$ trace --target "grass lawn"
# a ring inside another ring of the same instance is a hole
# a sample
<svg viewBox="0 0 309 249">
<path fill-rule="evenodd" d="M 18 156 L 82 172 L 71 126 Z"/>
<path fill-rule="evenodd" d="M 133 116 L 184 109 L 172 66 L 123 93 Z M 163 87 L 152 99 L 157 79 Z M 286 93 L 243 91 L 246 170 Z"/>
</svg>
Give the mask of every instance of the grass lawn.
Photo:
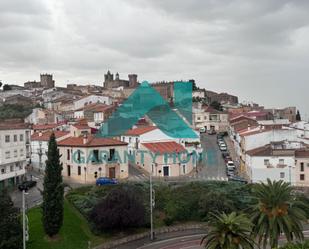
<svg viewBox="0 0 309 249">
<path fill-rule="evenodd" d="M 91 241 L 91 246 L 97 245 L 104 242 L 104 238 L 93 235 L 89 229 L 87 222 L 83 216 L 65 199 L 64 210 L 64 223 L 59 235 L 59 239 L 55 241 L 51 241 L 47 239 L 44 233 L 42 224 L 41 219 L 42 216 L 40 207 L 34 208 L 28 211 L 29 225 L 29 234 L 30 238 L 27 244 L 27 248 L 32 249 L 47 249 L 51 248 L 56 249 L 88 249 L 88 241 Z"/>
</svg>

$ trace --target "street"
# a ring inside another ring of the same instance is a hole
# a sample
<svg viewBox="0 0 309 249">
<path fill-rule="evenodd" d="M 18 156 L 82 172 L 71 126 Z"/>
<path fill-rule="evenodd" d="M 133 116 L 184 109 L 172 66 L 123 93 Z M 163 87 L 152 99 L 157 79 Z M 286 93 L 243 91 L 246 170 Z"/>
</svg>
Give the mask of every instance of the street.
<svg viewBox="0 0 309 249">
<path fill-rule="evenodd" d="M 41 192 L 43 189 L 43 175 L 41 175 L 35 172 L 36 171 L 30 171 L 32 172 L 27 172 L 26 175 L 27 179 L 30 180 L 32 174 L 32 180 L 37 181 L 37 185 L 34 187 L 28 190 L 25 196 L 25 200 L 26 208 L 28 209 L 40 204 L 42 201 L 42 197 Z M 22 193 L 20 190 L 16 189 L 11 193 L 11 197 L 13 202 L 16 207 L 21 208 L 22 206 Z"/>
<path fill-rule="evenodd" d="M 222 154 L 217 144 L 217 139 L 216 135 L 209 135 L 205 133 L 201 135 L 201 144 L 204 151 L 206 151 L 207 159 L 206 157 L 206 161 L 207 162 L 202 165 L 201 170 L 198 175 L 198 178 L 210 179 L 215 180 L 227 180 L 225 163 L 222 157 Z"/>
</svg>

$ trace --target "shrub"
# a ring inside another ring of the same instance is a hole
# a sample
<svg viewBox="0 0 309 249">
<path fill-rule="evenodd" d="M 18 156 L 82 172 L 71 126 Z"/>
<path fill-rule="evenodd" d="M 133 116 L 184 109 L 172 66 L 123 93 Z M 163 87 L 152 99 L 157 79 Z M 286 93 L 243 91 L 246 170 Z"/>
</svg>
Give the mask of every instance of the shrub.
<svg viewBox="0 0 309 249">
<path fill-rule="evenodd" d="M 119 187 L 114 189 L 102 200 L 94 207 L 90 214 L 90 219 L 93 223 L 98 231 L 123 230 L 127 228 L 136 228 L 145 225 L 145 214 L 146 212 L 142 200 L 134 190 L 123 187 Z"/>
</svg>

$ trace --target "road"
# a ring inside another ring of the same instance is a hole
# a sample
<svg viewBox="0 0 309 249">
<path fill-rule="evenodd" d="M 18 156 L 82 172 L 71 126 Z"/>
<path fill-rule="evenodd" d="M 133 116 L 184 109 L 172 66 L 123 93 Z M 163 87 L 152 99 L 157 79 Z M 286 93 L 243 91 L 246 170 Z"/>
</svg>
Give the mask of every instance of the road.
<svg viewBox="0 0 309 249">
<path fill-rule="evenodd" d="M 201 231 L 196 231 L 194 234 L 193 231 L 188 231 L 186 232 L 182 232 L 182 235 L 180 232 L 178 236 L 177 236 L 164 238 L 157 241 L 153 242 L 142 240 L 133 242 L 114 248 L 115 249 L 171 249 L 200 249 L 204 248 L 204 247 L 200 245 L 202 239 L 205 234 L 205 232 Z M 283 245 L 286 244 L 286 240 L 284 236 L 282 236 L 279 240 L 279 245 Z M 308 239 L 309 237 L 309 230 L 305 230 L 304 233 L 305 238 Z M 308 225 L 306 225 L 304 229 L 308 229 Z M 167 236 L 169 235 L 164 235 Z"/>
<path fill-rule="evenodd" d="M 201 168 L 202 169 L 199 173 L 199 177 L 202 178 L 213 178 L 217 180 L 220 179 L 225 179 L 227 178 L 226 173 L 226 168 L 224 160 L 223 160 L 221 152 L 217 144 L 217 139 L 216 135 L 201 134 L 201 144 L 204 151 L 206 151 L 207 158 L 206 159 L 206 163 L 203 164 Z"/>
<path fill-rule="evenodd" d="M 26 177 L 29 181 L 32 177 L 33 180 L 37 181 L 37 185 L 34 187 L 28 190 L 25 196 L 25 200 L 26 208 L 28 209 L 33 207 L 41 203 L 42 201 L 42 197 L 41 192 L 43 189 L 43 176 L 33 171 L 26 173 Z M 16 207 L 21 208 L 22 206 L 22 192 L 17 189 L 11 193 L 11 197 L 13 202 Z"/>
</svg>

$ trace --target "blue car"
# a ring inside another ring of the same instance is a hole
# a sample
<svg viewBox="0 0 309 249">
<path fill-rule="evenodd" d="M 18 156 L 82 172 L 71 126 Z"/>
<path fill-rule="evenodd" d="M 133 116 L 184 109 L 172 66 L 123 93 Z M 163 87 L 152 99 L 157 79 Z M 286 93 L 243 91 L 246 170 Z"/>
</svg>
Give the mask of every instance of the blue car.
<svg viewBox="0 0 309 249">
<path fill-rule="evenodd" d="M 99 177 L 96 181 L 96 185 L 98 186 L 107 185 L 111 185 L 118 184 L 118 181 L 116 179 L 105 177 Z"/>
</svg>

